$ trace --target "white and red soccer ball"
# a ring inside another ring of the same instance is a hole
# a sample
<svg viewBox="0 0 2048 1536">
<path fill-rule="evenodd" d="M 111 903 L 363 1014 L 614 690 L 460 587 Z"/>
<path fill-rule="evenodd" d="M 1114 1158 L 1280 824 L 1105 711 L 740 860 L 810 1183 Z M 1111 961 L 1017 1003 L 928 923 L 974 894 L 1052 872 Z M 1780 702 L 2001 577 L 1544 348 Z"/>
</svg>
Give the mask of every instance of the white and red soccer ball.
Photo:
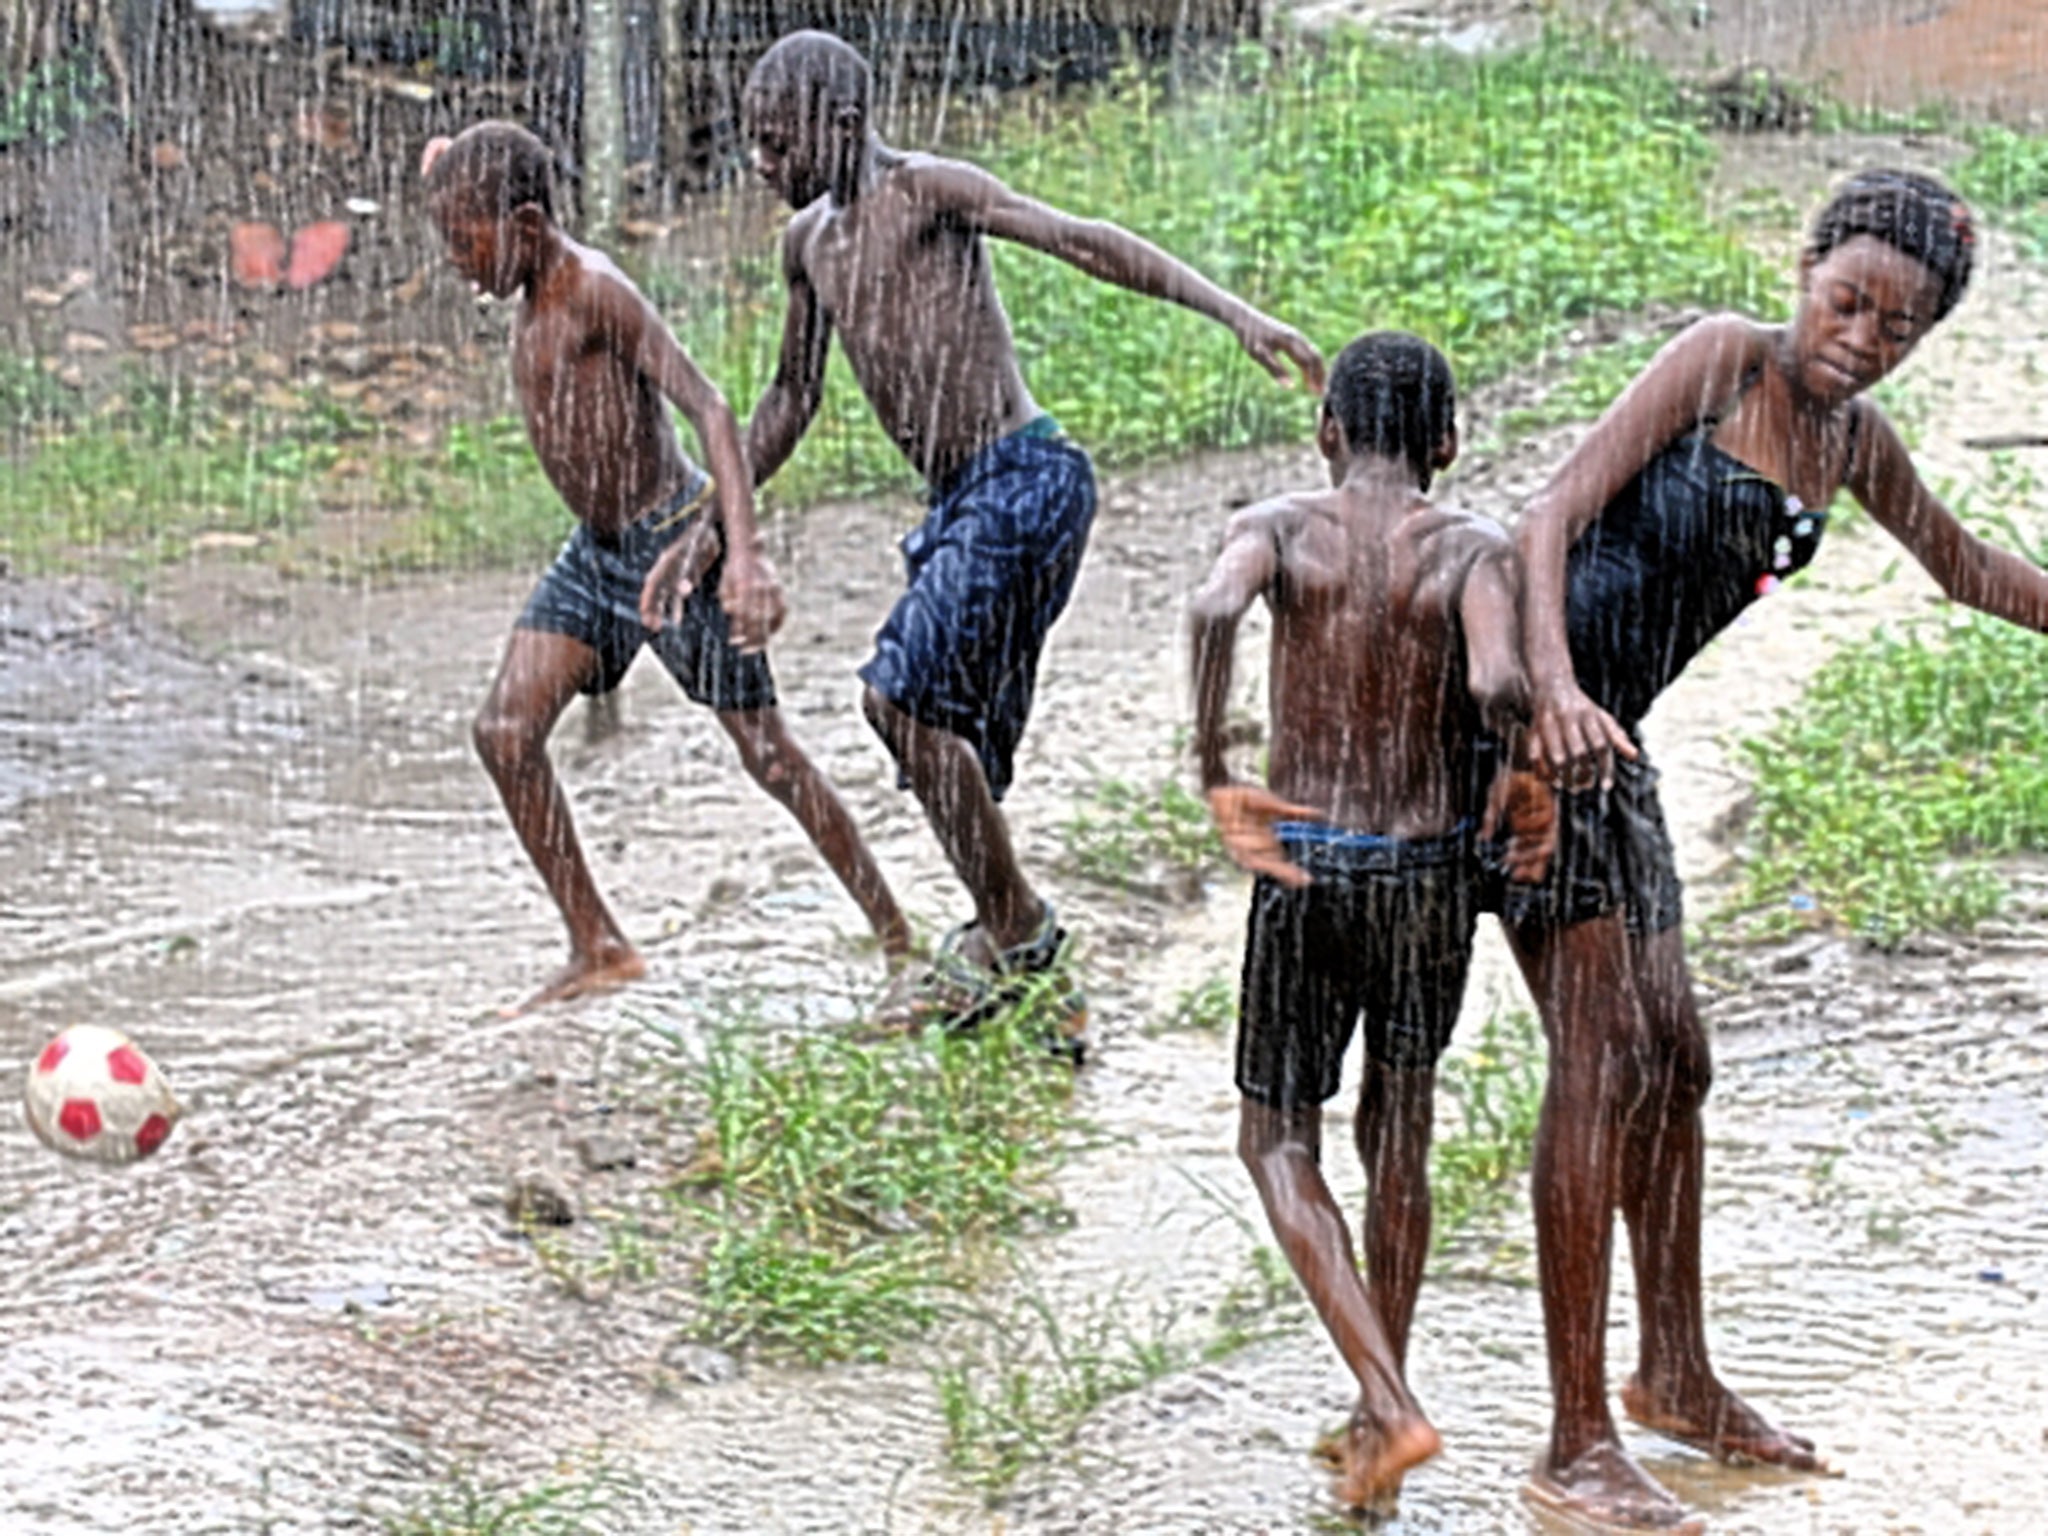
<svg viewBox="0 0 2048 1536">
<path fill-rule="evenodd" d="M 24 1087 L 24 1106 L 31 1129 L 45 1144 L 66 1155 L 113 1164 L 133 1162 L 158 1150 L 182 1113 L 156 1065 L 120 1031 L 104 1026 L 84 1024 L 70 1027 L 49 1042 L 31 1064 Z"/>
</svg>

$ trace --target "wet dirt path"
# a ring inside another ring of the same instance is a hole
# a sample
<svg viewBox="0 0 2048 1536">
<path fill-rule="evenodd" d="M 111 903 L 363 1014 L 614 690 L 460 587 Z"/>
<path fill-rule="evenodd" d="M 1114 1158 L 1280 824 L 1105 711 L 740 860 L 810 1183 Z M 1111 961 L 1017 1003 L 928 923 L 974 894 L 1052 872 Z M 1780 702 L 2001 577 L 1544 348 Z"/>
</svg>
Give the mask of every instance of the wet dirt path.
<svg viewBox="0 0 2048 1536">
<path fill-rule="evenodd" d="M 1305 1448 L 1350 1398 L 1334 1355 L 1311 1324 L 1106 1405 L 1074 1451 L 988 1511 L 945 1470 L 936 1398 L 920 1361 L 804 1373 L 750 1362 L 729 1382 L 675 1385 L 659 1289 L 582 1303 L 548 1282 L 497 1203 L 508 1175 L 547 1165 L 597 1209 L 651 1180 L 688 1135 L 633 1107 L 627 1063 L 656 1015 L 691 1035 L 736 1009 L 794 1028 L 842 1021 L 877 980 L 854 913 L 784 816 L 740 781 L 723 738 L 646 667 L 630 681 L 623 734 L 591 746 L 567 726 L 558 750 L 601 881 L 656 964 L 653 980 L 623 997 L 507 1023 L 492 1012 L 555 963 L 559 932 L 466 746 L 466 727 L 527 577 L 337 590 L 215 564 L 168 577 L 138 618 L 109 593 L 0 584 L 0 1080 L 15 1081 L 36 1041 L 79 1018 L 129 1027 L 165 1065 L 192 1115 L 157 1161 L 122 1174 L 58 1163 L 15 1126 L 0 1144 L 0 1528 L 41 1533 L 372 1530 L 454 1478 L 513 1483 L 574 1475 L 587 1452 L 629 1480 L 599 1527 L 624 1532 L 1232 1532 L 1320 1530 L 1332 1517 Z M 1722 1532 L 2033 1532 L 2048 1491 L 2048 1330 L 2043 1330 L 2048 963 L 2037 880 L 2031 910 L 1984 936 L 1887 958 L 1816 940 L 1758 957 L 1755 975 L 1711 1002 L 1721 1070 L 1712 1109 L 1707 1270 L 1713 1334 L 1729 1377 L 1841 1458 L 1849 1476 L 1823 1482 L 1724 1472 L 1638 1442 Z M 1231 504 L 1315 475 L 1299 450 L 1202 460 L 1111 481 L 1078 600 L 1056 637 L 1012 809 L 1025 848 L 1083 937 L 1101 1050 L 1081 1081 L 1082 1109 L 1120 1138 L 1062 1176 L 1076 1228 L 1028 1245 L 1007 1302 L 1202 1334 L 1264 1232 L 1230 1147 L 1235 1117 L 1226 1038 L 1148 1032 L 1188 986 L 1235 971 L 1244 891 L 1226 879 L 1190 903 L 1124 897 L 1063 873 L 1062 826 L 1099 778 L 1158 783 L 1186 715 L 1177 616 Z M 1525 1531 L 1515 1492 L 1546 1423 L 1540 1329 L 1520 1206 L 1426 1286 L 1414 1351 L 1416 1380 L 1451 1449 L 1411 1483 L 1397 1531 Z M 1929 604 L 1929 590 L 1868 527 L 1832 538 L 1806 588 L 1761 606 L 1677 687 L 1650 724 L 1687 875 L 1706 877 L 1728 856 L 1713 833 L 1743 792 L 1729 744 L 1788 700 L 1833 642 Z M 952 919 L 956 901 L 927 834 L 856 715 L 851 673 L 898 577 L 890 543 L 905 506 L 828 507 L 775 531 L 797 612 L 776 654 L 792 724 L 843 788 L 927 932 Z M 2033 424 L 2011 368 L 2037 342 L 2043 283 L 1996 248 L 1982 287 L 1908 369 L 1927 416 L 1922 459 L 1938 475 L 1980 469 L 1956 438 Z M 1559 432 L 1465 469 L 1455 494 L 1506 513 L 1569 439 Z M 583 1174 L 573 1143 L 599 1125 L 639 1140 L 638 1172 Z M 1470 1018 L 1508 981 L 1491 938 Z M 1633 1338 L 1625 1265 L 1614 1311 L 1617 1372 Z M 1328 1128 L 1334 1166 L 1355 1192 L 1340 1114 Z M 1257 636 L 1239 663 L 1251 708 Z"/>
</svg>

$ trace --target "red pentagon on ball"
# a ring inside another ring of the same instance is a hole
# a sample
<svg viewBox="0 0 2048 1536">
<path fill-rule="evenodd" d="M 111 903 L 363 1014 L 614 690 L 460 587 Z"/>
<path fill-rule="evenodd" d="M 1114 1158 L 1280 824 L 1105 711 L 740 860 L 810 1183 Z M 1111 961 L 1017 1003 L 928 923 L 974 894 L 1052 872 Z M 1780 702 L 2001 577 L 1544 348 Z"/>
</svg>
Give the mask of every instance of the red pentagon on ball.
<svg viewBox="0 0 2048 1536">
<path fill-rule="evenodd" d="M 53 1072 L 68 1052 L 68 1043 L 64 1038 L 60 1037 L 49 1042 L 38 1058 L 35 1070 L 40 1073 Z"/>
<path fill-rule="evenodd" d="M 123 1045 L 109 1052 L 106 1059 L 108 1071 L 114 1081 L 126 1084 L 138 1085 L 144 1082 L 148 1071 L 147 1064 L 133 1046 Z"/>
<path fill-rule="evenodd" d="M 103 1127 L 97 1106 L 91 1101 L 84 1099 L 71 1099 L 64 1102 L 58 1117 L 58 1124 L 65 1133 L 82 1142 L 97 1136 Z"/>
<path fill-rule="evenodd" d="M 148 1157 L 164 1142 L 172 1128 L 171 1123 L 162 1114 L 151 1114 L 135 1132 L 134 1140 L 138 1157 Z"/>
</svg>

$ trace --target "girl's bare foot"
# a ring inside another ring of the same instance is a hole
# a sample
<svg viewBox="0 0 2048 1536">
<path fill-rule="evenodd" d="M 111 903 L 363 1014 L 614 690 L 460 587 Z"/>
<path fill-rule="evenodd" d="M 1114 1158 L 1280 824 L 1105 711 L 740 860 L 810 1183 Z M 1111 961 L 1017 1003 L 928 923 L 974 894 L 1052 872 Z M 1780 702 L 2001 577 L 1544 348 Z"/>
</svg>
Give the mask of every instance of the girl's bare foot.
<svg viewBox="0 0 2048 1536">
<path fill-rule="evenodd" d="M 1627 1417 L 1641 1426 L 1732 1465 L 1764 1464 L 1796 1471 L 1830 1474 L 1832 1469 L 1816 1453 L 1813 1441 L 1777 1428 L 1719 1382 L 1710 1378 L 1706 1389 L 1688 1403 L 1677 1394 L 1654 1393 L 1635 1375 L 1622 1388 L 1621 1398 Z"/>
<path fill-rule="evenodd" d="M 1634 1536 L 1638 1533 L 1653 1533 L 1657 1536 L 1704 1536 L 1705 1522 L 1691 1514 L 1637 1464 L 1617 1442 L 1599 1440 L 1567 1464 L 1557 1465 L 1547 1457 L 1537 1465 L 1523 1491 L 1526 1500 L 1579 1532 L 1594 1536 Z"/>
<path fill-rule="evenodd" d="M 516 1017 L 541 1006 L 618 988 L 644 977 L 647 971 L 646 961 L 630 945 L 606 948 L 590 956 L 576 956 L 537 991 L 520 1004 L 500 1011 L 505 1018 Z"/>
</svg>

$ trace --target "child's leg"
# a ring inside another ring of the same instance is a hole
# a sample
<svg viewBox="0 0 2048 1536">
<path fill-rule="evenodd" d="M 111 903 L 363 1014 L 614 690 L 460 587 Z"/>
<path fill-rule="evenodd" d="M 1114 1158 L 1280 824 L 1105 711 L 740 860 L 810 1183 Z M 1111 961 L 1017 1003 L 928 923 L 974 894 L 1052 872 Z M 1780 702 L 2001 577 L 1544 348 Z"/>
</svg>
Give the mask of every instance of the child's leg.
<svg viewBox="0 0 2048 1536">
<path fill-rule="evenodd" d="M 1355 1131 L 1358 1150 L 1369 1180 L 1363 1239 L 1369 1296 L 1385 1331 L 1396 1365 L 1405 1372 L 1407 1345 L 1430 1240 L 1433 1210 L 1428 1175 L 1428 1156 L 1433 1124 L 1434 1069 L 1400 1069 L 1373 1060 L 1368 1052 Z"/>
<path fill-rule="evenodd" d="M 1320 1107 L 1274 1110 L 1247 1096 L 1241 1100 L 1239 1153 L 1258 1189 L 1277 1240 L 1360 1387 L 1359 1415 L 1370 1435 L 1354 1438 L 1354 1454 L 1348 1459 L 1340 1496 L 1354 1506 L 1369 1505 L 1397 1488 L 1406 1470 L 1438 1453 L 1442 1441 L 1408 1392 L 1394 1351 L 1359 1274 L 1349 1232 L 1319 1167 Z"/>
<path fill-rule="evenodd" d="M 974 901 L 977 921 L 991 942 L 991 953 L 973 958 L 992 964 L 996 953 L 1031 939 L 1044 915 L 1044 903 L 1026 880 L 1016 858 L 1009 831 L 975 750 L 959 736 L 916 720 L 869 686 L 862 695 L 865 714 L 906 776 L 950 862 Z"/>
<path fill-rule="evenodd" d="M 567 803 L 546 752 L 547 741 L 554 724 L 599 664 L 594 648 L 568 636 L 521 628 L 514 630 L 498 674 L 472 728 L 476 748 L 500 794 L 514 828 L 568 926 L 571 949 L 570 963 L 521 1006 L 527 1007 L 634 980 L 645 973 L 645 963 L 628 942 L 598 892 L 575 832 Z"/>
<path fill-rule="evenodd" d="M 1516 955 L 1542 1016 L 1549 1045 L 1549 1067 L 1531 1174 L 1554 1416 L 1550 1444 L 1531 1485 L 1532 1497 L 1581 1517 L 1631 1529 L 1687 1529 L 1685 1511 L 1624 1449 L 1607 1403 L 1604 1346 L 1615 1205 L 1620 1193 L 1624 1111 L 1642 1089 L 1645 1030 L 1626 930 L 1619 912 L 1586 921 L 1510 933 Z"/>
<path fill-rule="evenodd" d="M 771 796 L 791 811 L 871 925 L 885 956 L 894 959 L 910 953 L 910 928 L 853 820 L 832 785 L 791 736 L 778 708 L 772 707 L 717 712 L 717 719 L 736 745 L 748 774 Z"/>
<path fill-rule="evenodd" d="M 1822 1468 L 1811 1441 L 1774 1427 L 1717 1379 L 1709 1361 L 1704 1325 L 1700 1255 L 1704 1145 L 1700 1111 L 1712 1079 L 1708 1043 L 1700 1023 L 1683 952 L 1680 928 L 1634 939 L 1638 985 L 1649 1030 L 1649 1090 L 1626 1128 L 1620 1201 L 1628 1225 L 1638 1289 L 1641 1334 L 1638 1372 L 1623 1389 L 1624 1408 L 1632 1419 L 1724 1459 L 1761 1461 L 1803 1470 Z"/>
</svg>

